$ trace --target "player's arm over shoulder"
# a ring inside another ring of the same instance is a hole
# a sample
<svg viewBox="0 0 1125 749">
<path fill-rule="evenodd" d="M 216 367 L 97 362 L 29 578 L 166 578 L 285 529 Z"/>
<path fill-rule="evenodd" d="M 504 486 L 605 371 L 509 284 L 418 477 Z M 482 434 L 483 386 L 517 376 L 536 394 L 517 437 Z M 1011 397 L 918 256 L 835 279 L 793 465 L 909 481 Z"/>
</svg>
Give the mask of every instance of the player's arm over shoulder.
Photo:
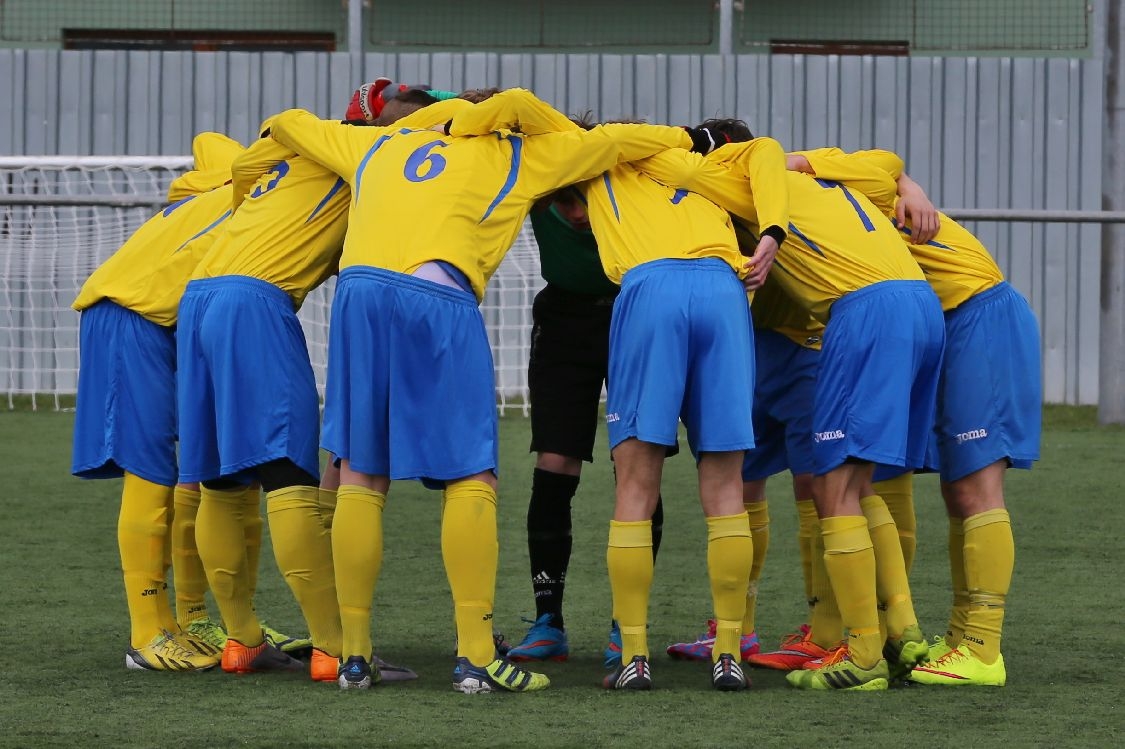
<svg viewBox="0 0 1125 749">
<path fill-rule="evenodd" d="M 263 137 L 250 146 L 244 153 L 235 160 L 232 166 L 232 175 L 233 189 L 232 208 L 236 211 L 259 178 L 268 172 L 279 163 L 296 155 L 294 151 L 268 137 Z"/>
<path fill-rule="evenodd" d="M 440 101 L 421 108 L 398 120 L 394 124 L 400 128 L 415 129 L 427 129 L 439 125 L 443 125 L 448 122 L 460 112 L 475 105 L 466 100 L 458 98 L 453 98 Z"/>
<path fill-rule="evenodd" d="M 449 123 L 449 134 L 455 136 L 483 135 L 496 131 L 518 131 L 527 135 L 538 135 L 579 130 L 578 126 L 573 123 L 563 114 L 525 89 L 513 88 L 501 92 L 456 114 Z"/>
<path fill-rule="evenodd" d="M 706 158 L 726 166 L 749 180 L 754 200 L 758 223 L 765 230 L 774 226 L 782 233 L 789 223 L 789 193 L 785 153 L 778 141 L 768 137 L 758 137 L 745 142 L 728 144 L 720 147 Z"/>
<path fill-rule="evenodd" d="M 346 179 L 350 179 L 358 165 L 379 137 L 395 130 L 399 126 L 385 127 L 364 127 L 349 125 L 333 120 L 323 120 L 304 110 L 292 109 L 279 114 L 271 123 L 270 136 L 273 140 L 300 155 L 309 158 Z"/>
</svg>

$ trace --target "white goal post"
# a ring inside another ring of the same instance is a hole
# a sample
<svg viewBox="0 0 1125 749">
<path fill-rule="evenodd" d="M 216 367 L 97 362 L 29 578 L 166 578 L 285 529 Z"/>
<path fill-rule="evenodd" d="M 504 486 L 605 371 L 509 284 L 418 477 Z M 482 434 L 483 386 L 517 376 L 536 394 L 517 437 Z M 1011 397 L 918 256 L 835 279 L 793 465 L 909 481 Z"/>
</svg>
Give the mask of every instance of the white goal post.
<svg viewBox="0 0 1125 749">
<path fill-rule="evenodd" d="M 76 390 L 78 362 L 78 314 L 69 308 L 84 280 L 129 237 L 133 231 L 165 204 L 168 184 L 192 165 L 191 157 L 49 157 L 0 157 L 0 398 L 12 409 L 18 397 L 31 399 L 32 408 L 60 408 Z M 527 413 L 526 369 L 530 343 L 531 301 L 543 284 L 539 271 L 539 255 L 529 226 L 525 226 L 489 285 L 482 308 L 495 361 L 498 409 Z M 318 383 L 323 393 L 329 312 L 334 280 L 309 295 L 300 313 Z"/>
</svg>

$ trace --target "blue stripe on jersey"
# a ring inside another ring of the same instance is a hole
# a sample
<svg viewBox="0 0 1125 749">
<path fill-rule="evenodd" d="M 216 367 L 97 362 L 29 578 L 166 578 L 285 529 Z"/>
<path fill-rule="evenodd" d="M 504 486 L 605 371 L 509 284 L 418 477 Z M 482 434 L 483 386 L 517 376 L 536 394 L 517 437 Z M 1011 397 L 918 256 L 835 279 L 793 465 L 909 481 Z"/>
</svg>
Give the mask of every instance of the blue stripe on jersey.
<svg viewBox="0 0 1125 749">
<path fill-rule="evenodd" d="M 369 160 L 382 144 L 388 140 L 391 136 L 385 135 L 377 139 L 370 149 L 365 155 L 357 167 L 355 175 L 355 190 L 352 198 L 358 203 L 361 182 L 363 173 Z"/>
<path fill-rule="evenodd" d="M 168 206 L 161 212 L 164 217 L 168 217 L 171 213 L 184 204 L 198 196 L 195 194 L 191 194 Z"/>
<path fill-rule="evenodd" d="M 184 248 L 188 244 L 195 239 L 207 233 L 232 215 L 232 211 L 228 210 L 222 215 L 209 225 L 191 237 L 178 247 L 174 252 L 178 252 Z"/>
<path fill-rule="evenodd" d="M 346 184 L 343 178 L 340 176 L 306 220 L 305 224 L 313 219 L 317 214 Z"/>
<path fill-rule="evenodd" d="M 824 254 L 820 248 L 800 231 L 791 221 L 788 226 L 791 233 L 795 234 L 798 237 L 811 249 L 824 257 Z"/>
<path fill-rule="evenodd" d="M 816 178 L 817 183 L 826 188 L 839 188 L 856 211 L 860 218 L 865 228 L 869 232 L 873 232 L 875 228 L 869 217 L 863 210 L 859 203 L 846 186 L 838 182 Z"/>
<path fill-rule="evenodd" d="M 957 251 L 954 249 L 935 240 L 929 240 L 924 244 L 955 252 Z M 908 237 L 912 236 L 912 232 L 910 228 L 905 226 L 898 227 L 896 221 L 892 221 L 900 231 Z"/>
<path fill-rule="evenodd" d="M 512 148 L 511 167 L 506 180 L 495 199 L 491 203 L 478 223 L 483 223 L 497 206 L 512 190 L 518 177 L 521 162 L 522 146 L 522 138 L 509 136 L 504 136 L 509 142 Z"/>
<path fill-rule="evenodd" d="M 611 184 L 608 172 L 603 172 L 602 176 L 608 195 L 610 201 L 614 211 L 615 217 L 620 220 L 619 210 Z"/>
</svg>

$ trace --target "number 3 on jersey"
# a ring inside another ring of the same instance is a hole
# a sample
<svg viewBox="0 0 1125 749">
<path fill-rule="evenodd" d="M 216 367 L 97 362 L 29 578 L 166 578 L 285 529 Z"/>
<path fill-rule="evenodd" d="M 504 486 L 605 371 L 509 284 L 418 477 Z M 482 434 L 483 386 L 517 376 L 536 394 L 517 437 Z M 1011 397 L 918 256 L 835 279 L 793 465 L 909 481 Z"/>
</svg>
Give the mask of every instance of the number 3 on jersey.
<svg viewBox="0 0 1125 749">
<path fill-rule="evenodd" d="M 264 187 L 260 184 L 256 185 L 248 196 L 252 199 L 260 197 L 276 187 L 278 183 L 288 172 L 290 167 L 287 162 L 283 161 L 275 166 L 268 172 L 264 176 L 274 175 L 272 179 L 267 182 Z"/>
<path fill-rule="evenodd" d="M 408 181 L 417 183 L 430 180 L 441 174 L 447 166 L 447 162 L 439 153 L 433 153 L 434 149 L 447 146 L 447 142 L 439 141 L 433 141 L 415 150 L 407 159 L 404 168 L 404 176 Z"/>
</svg>

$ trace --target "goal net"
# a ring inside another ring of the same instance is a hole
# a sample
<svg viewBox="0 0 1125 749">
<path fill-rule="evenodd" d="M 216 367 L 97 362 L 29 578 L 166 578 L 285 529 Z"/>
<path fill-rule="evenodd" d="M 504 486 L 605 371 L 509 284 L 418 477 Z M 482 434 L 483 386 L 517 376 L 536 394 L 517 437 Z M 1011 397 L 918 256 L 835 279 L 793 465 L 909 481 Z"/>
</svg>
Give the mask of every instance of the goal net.
<svg viewBox="0 0 1125 749">
<path fill-rule="evenodd" d="M 76 391 L 78 363 L 78 313 L 69 308 L 86 278 L 165 202 L 169 182 L 192 166 L 190 157 L 28 157 L 0 157 L 0 393 L 11 409 L 18 399 L 30 398 L 32 408 L 61 408 Z M 498 409 L 527 412 L 526 367 L 529 353 L 532 299 L 542 285 L 537 248 L 529 226 L 525 226 L 489 285 L 482 307 L 495 362 Z M 327 356 L 327 330 L 334 283 L 333 279 L 309 295 L 300 313 L 318 386 L 323 394 Z"/>
</svg>

